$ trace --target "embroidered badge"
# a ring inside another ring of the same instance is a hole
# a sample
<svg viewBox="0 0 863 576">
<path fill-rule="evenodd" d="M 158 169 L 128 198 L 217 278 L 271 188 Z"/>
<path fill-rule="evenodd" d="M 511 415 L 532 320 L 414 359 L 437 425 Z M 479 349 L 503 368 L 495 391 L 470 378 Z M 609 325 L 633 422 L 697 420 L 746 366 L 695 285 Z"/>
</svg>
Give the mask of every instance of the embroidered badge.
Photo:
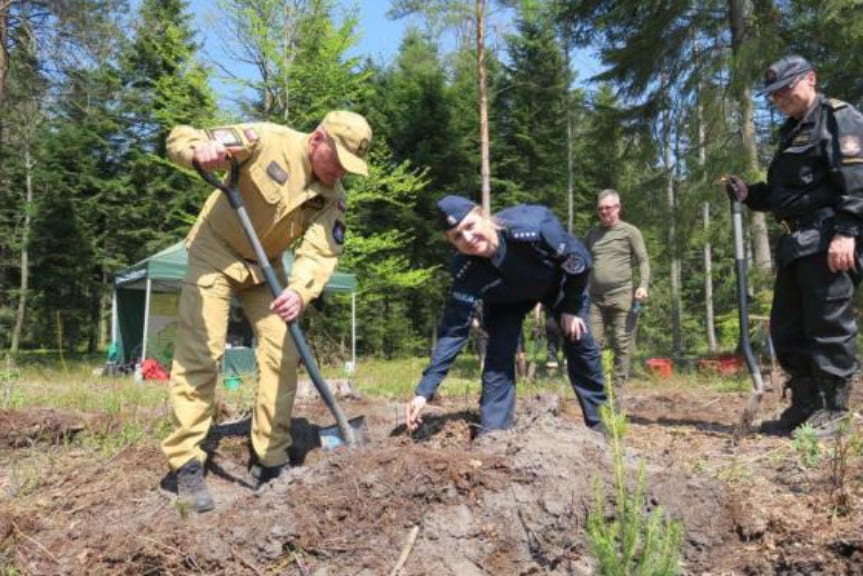
<svg viewBox="0 0 863 576">
<path fill-rule="evenodd" d="M 367 155 L 370 145 L 370 141 L 366 138 L 364 138 L 358 143 L 356 151 L 357 155 L 364 157 Z"/>
<path fill-rule="evenodd" d="M 259 136 L 256 131 L 252 128 L 246 128 L 244 131 L 244 135 L 249 143 L 254 143 L 259 140 Z"/>
<path fill-rule="evenodd" d="M 839 147 L 843 156 L 850 157 L 854 157 L 860 155 L 863 148 L 861 145 L 861 138 L 856 135 L 847 135 L 839 138 Z"/>
<path fill-rule="evenodd" d="M 575 275 L 580 273 L 584 271 L 584 267 L 583 262 L 574 254 L 570 254 L 563 263 L 562 267 L 564 271 L 571 275 Z"/>
<path fill-rule="evenodd" d="M 341 245 L 344 244 L 346 231 L 344 223 L 340 221 L 336 221 L 333 226 L 332 232 L 333 238 L 337 244 Z"/>
<path fill-rule="evenodd" d="M 285 184 L 288 179 L 288 174 L 276 161 L 272 161 L 268 166 L 266 171 L 269 176 L 281 185 Z"/>
<path fill-rule="evenodd" d="M 325 206 L 325 201 L 324 197 L 320 196 L 314 196 L 308 200 L 304 203 L 304 207 L 316 211 L 321 209 Z"/>
<path fill-rule="evenodd" d="M 208 130 L 210 138 L 221 143 L 226 147 L 242 147 L 243 143 L 238 131 L 233 128 L 228 127 L 224 128 L 216 128 Z"/>
</svg>

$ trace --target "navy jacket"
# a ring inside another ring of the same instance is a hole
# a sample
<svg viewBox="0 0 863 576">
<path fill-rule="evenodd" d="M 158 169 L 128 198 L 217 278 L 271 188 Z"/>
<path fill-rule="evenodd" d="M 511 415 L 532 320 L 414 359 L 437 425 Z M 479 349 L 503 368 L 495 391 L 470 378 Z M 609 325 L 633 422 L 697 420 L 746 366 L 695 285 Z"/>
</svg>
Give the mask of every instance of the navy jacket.
<svg viewBox="0 0 863 576">
<path fill-rule="evenodd" d="M 429 365 L 416 389 L 416 394 L 430 399 L 468 339 L 472 317 L 476 308 L 481 305 L 486 312 L 493 315 L 496 307 L 529 302 L 543 302 L 557 315 L 564 313 L 587 317 L 589 304 L 586 290 L 592 259 L 583 244 L 565 231 L 558 220 L 547 207 L 536 205 L 518 205 L 498 212 L 494 218 L 503 228 L 499 231 L 500 245 L 495 255 L 490 259 L 457 253 L 452 264 L 453 285 L 438 332 L 438 340 Z"/>
</svg>

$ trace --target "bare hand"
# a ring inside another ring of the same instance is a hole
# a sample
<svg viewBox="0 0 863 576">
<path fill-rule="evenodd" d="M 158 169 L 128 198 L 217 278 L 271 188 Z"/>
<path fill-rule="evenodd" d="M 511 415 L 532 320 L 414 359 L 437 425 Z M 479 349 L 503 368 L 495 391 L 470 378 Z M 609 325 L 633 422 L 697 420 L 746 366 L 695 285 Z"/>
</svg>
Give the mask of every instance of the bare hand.
<svg viewBox="0 0 863 576">
<path fill-rule="evenodd" d="M 408 432 L 414 432 L 422 421 L 420 414 L 427 402 L 426 398 L 422 396 L 415 396 L 413 400 L 406 405 L 406 425 Z"/>
<path fill-rule="evenodd" d="M 281 319 L 287 322 L 295 320 L 302 313 L 304 306 L 304 302 L 298 293 L 291 289 L 287 288 L 270 304 L 270 309 L 276 313 Z"/>
<path fill-rule="evenodd" d="M 563 313 L 561 317 L 561 328 L 566 337 L 573 341 L 579 341 L 583 334 L 587 333 L 587 326 L 583 319 L 577 316 L 571 314 Z"/>
<path fill-rule="evenodd" d="M 634 296 L 635 300 L 642 302 L 646 301 L 648 297 L 648 292 L 644 289 L 640 287 L 636 289 Z"/>
<path fill-rule="evenodd" d="M 212 171 L 224 167 L 226 161 L 228 156 L 228 149 L 219 141 L 207 141 L 196 145 L 193 154 L 193 158 L 205 171 Z"/>
<path fill-rule="evenodd" d="M 836 234 L 831 241 L 828 252 L 828 268 L 834 273 L 847 271 L 855 269 L 855 247 L 856 241 L 855 237 Z"/>
</svg>

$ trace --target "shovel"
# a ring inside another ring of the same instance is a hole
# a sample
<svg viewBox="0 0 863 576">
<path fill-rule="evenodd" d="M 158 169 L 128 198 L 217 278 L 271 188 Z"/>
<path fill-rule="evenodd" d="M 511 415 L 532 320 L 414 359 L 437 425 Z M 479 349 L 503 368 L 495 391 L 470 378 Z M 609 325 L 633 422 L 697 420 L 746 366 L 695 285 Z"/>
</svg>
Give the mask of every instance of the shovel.
<svg viewBox="0 0 863 576">
<path fill-rule="evenodd" d="M 329 450 L 346 443 L 350 447 L 358 445 L 362 442 L 362 432 L 364 424 L 364 417 L 360 416 L 349 421 L 335 400 L 332 390 L 323 379 L 302 331 L 295 321 L 288 321 L 287 325 L 294 343 L 315 387 L 336 420 L 337 425 L 320 429 L 319 433 L 322 447 Z M 206 182 L 225 193 L 236 212 L 247 236 L 274 298 L 280 295 L 283 290 L 277 278 L 248 215 L 238 188 L 239 174 L 239 166 L 235 158 L 230 157 L 231 166 L 228 185 L 221 181 L 213 174 L 203 169 L 197 161 L 193 161 L 194 168 Z"/>
<path fill-rule="evenodd" d="M 738 305 L 739 327 L 739 347 L 744 356 L 753 383 L 752 392 L 745 407 L 734 433 L 735 442 L 739 440 L 742 436 L 748 433 L 756 415 L 764 392 L 764 386 L 759 364 L 752 350 L 749 332 L 748 286 L 746 254 L 745 256 L 742 214 L 742 204 L 735 196 L 731 202 L 732 222 L 733 226 Z"/>
</svg>

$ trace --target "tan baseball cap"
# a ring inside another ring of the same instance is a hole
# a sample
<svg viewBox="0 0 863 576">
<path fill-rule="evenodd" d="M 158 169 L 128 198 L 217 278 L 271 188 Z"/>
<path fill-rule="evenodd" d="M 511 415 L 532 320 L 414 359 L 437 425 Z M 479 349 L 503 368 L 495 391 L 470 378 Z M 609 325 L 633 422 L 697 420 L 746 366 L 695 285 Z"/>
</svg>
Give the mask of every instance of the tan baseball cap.
<svg viewBox="0 0 863 576">
<path fill-rule="evenodd" d="M 368 176 L 368 167 L 366 161 L 372 138 L 372 130 L 364 117 L 354 112 L 338 110 L 328 113 L 322 121 L 321 126 L 335 143 L 339 162 L 346 171 L 351 173 Z"/>
</svg>

